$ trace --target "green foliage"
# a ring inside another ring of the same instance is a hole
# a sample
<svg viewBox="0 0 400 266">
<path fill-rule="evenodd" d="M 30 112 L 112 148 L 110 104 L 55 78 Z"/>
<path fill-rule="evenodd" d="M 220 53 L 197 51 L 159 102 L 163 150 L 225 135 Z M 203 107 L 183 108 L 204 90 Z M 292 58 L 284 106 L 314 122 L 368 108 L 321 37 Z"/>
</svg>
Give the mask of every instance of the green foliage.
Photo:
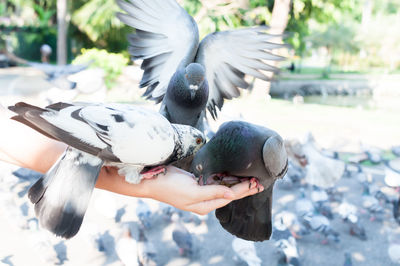
<svg viewBox="0 0 400 266">
<path fill-rule="evenodd" d="M 122 72 L 123 68 L 128 64 L 129 60 L 128 58 L 121 54 L 109 53 L 105 50 L 101 50 L 95 48 L 91 49 L 81 49 L 82 54 L 78 56 L 73 60 L 72 64 L 82 64 L 86 63 L 91 62 L 90 67 L 98 67 L 103 69 L 105 73 L 105 82 L 108 89 L 112 88 L 115 82 L 118 77 Z"/>
</svg>

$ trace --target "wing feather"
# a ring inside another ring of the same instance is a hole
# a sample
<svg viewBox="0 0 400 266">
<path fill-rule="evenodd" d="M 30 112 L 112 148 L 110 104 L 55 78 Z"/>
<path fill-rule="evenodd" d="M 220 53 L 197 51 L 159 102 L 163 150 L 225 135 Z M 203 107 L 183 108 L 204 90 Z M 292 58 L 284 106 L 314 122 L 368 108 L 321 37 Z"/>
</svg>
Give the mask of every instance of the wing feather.
<svg viewBox="0 0 400 266">
<path fill-rule="evenodd" d="M 269 77 L 260 71 L 276 72 L 280 69 L 269 64 L 265 60 L 277 61 L 285 59 L 283 57 L 273 54 L 271 50 L 285 46 L 283 45 L 270 42 L 272 38 L 277 36 L 265 33 L 265 27 L 255 27 L 230 31 L 218 32 L 207 35 L 205 39 L 200 43 L 199 49 L 194 62 L 202 64 L 206 70 L 206 77 L 209 83 L 209 96 L 207 108 L 214 119 L 217 117 L 217 108 L 221 109 L 224 99 L 231 99 L 240 95 L 240 88 L 247 89 L 250 85 L 244 80 L 246 74 L 269 82 Z"/>
<path fill-rule="evenodd" d="M 154 0 L 150 1 L 142 0 L 129 1 L 117 0 L 118 5 L 127 13 L 117 13 L 121 21 L 135 29 L 135 33 L 131 34 L 129 38 L 130 46 L 129 51 L 133 58 L 143 60 L 141 67 L 145 72 L 140 83 L 140 87 L 148 87 L 143 96 L 157 100 L 162 99 L 167 89 L 169 81 L 177 69 L 181 66 L 185 66 L 193 61 L 199 44 L 199 35 L 197 25 L 191 16 L 174 0 Z"/>
</svg>

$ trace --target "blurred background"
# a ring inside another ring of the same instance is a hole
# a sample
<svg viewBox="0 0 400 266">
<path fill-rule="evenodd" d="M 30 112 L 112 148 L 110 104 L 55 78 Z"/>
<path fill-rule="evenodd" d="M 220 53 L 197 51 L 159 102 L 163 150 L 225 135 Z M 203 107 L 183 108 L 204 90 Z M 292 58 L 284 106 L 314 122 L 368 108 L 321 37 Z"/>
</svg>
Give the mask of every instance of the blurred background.
<svg viewBox="0 0 400 266">
<path fill-rule="evenodd" d="M 0 236 L 0 265 L 136 265 L 136 250 L 144 241 L 139 232 L 144 231 L 153 253 L 158 256 L 156 265 L 299 265 L 343 265 L 351 260 L 353 265 L 391 265 L 400 262 L 399 200 L 400 168 L 400 0 L 177 0 L 198 22 L 201 38 L 211 32 L 268 24 L 272 33 L 284 35 L 275 39 L 289 45 L 277 52 L 288 59 L 278 64 L 281 70 L 270 83 L 250 79 L 251 88 L 240 97 L 226 102 L 217 121 L 208 120 L 215 131 L 223 121 L 242 119 L 272 128 L 285 138 L 290 157 L 290 170 L 284 180 L 277 183 L 274 196 L 274 217 L 281 226 L 276 231 L 287 229 L 293 237 L 276 236 L 273 240 L 260 243 L 241 243 L 222 229 L 213 214 L 201 218 L 146 199 L 146 217 L 150 217 L 151 225 L 138 218 L 143 206 L 138 200 L 96 190 L 81 233 L 70 242 L 55 238 L 38 228 L 31 205 L 25 194 L 30 185 L 38 178 L 38 174 L 2 163 L 0 174 Z M 158 106 L 140 97 L 143 91 L 137 87 L 143 73 L 138 62 L 132 62 L 129 55 L 127 36 L 132 30 L 119 21 L 115 14 L 119 9 L 114 0 L 0 0 L 0 103 L 6 106 L 22 100 L 42 106 L 57 101 L 108 101 L 140 104 L 158 110 Z M 180 222 L 192 236 L 194 256 L 186 256 L 173 240 L 172 233 L 177 224 L 170 216 L 179 212 Z M 300 198 L 310 200 L 315 209 L 308 212 L 296 205 Z M 133 259 L 125 261 L 117 249 L 128 250 Z M 326 193 L 326 200 L 317 197 L 320 189 Z M 279 218 L 283 217 L 296 217 L 297 223 Z M 319 210 L 322 205 L 329 207 L 330 213 Z"/>
</svg>

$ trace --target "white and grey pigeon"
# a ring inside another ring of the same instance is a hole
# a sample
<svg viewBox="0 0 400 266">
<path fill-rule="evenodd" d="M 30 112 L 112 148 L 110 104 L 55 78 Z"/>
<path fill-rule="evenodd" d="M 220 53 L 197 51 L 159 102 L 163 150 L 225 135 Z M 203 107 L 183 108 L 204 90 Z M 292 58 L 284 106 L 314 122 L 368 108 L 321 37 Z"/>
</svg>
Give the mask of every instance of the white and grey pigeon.
<svg viewBox="0 0 400 266">
<path fill-rule="evenodd" d="M 356 206 L 346 201 L 344 201 L 339 205 L 338 209 L 338 213 L 341 218 L 345 223 L 349 225 L 349 231 L 350 235 L 356 236 L 362 240 L 367 240 L 367 237 L 365 229 L 361 224 L 360 218 L 359 218 L 358 214 L 358 210 Z"/>
<path fill-rule="evenodd" d="M 374 196 L 372 195 L 370 190 L 370 186 L 368 182 L 364 182 L 363 185 L 362 200 L 362 204 L 363 208 L 367 210 L 369 212 L 370 216 L 370 220 L 373 221 L 375 220 L 382 221 L 384 218 L 385 211 L 379 200 Z"/>
<path fill-rule="evenodd" d="M 151 178 L 161 173 L 165 173 L 165 166 L 173 162 L 194 154 L 204 144 L 205 140 L 203 133 L 189 126 L 172 124 L 160 114 L 137 106 L 122 104 L 100 104 L 90 103 L 75 104 L 59 103 L 40 108 L 22 102 L 8 108 L 18 114 L 12 118 L 22 123 L 53 139 L 61 141 L 69 145 L 66 151 L 46 174 L 31 187 L 28 194 L 31 202 L 35 204 L 35 211 L 42 226 L 57 235 L 67 238 L 74 236 L 79 230 L 100 170 L 103 165 L 116 166 L 119 174 L 124 176 L 127 182 L 137 184 L 144 178 Z"/>
<path fill-rule="evenodd" d="M 322 189 L 317 186 L 313 186 L 313 189 L 311 193 L 311 199 L 313 202 L 316 210 L 321 214 L 325 216 L 329 219 L 333 219 L 333 214 L 332 209 L 330 205 L 329 196 L 327 192 L 323 189 Z"/>
<path fill-rule="evenodd" d="M 147 229 L 151 227 L 151 223 L 152 213 L 150 208 L 148 204 L 141 199 L 138 199 L 137 201 L 136 210 L 136 214 L 142 227 Z"/>
<path fill-rule="evenodd" d="M 256 249 L 253 241 L 249 241 L 239 238 L 235 237 L 232 242 L 232 249 L 234 250 L 235 254 L 240 260 L 244 262 L 249 266 L 261 266 L 262 261 L 257 255 Z"/>
<path fill-rule="evenodd" d="M 138 244 L 135 239 L 133 239 L 131 232 L 129 228 L 130 227 L 125 227 L 122 232 L 121 235 L 116 242 L 115 249 L 115 251 L 118 257 L 122 263 L 126 266 L 139 266 L 139 264 L 138 257 L 136 253 Z"/>
<path fill-rule="evenodd" d="M 300 266 L 301 264 L 299 259 L 299 255 L 298 253 L 296 240 L 293 236 L 288 228 L 284 223 L 283 219 L 276 219 L 274 224 L 272 237 L 275 241 L 274 245 L 275 245 L 283 255 L 281 260 L 286 264 L 296 266 Z"/>
<path fill-rule="evenodd" d="M 161 111 L 171 122 L 190 125 L 202 130 L 206 107 L 214 119 L 217 115 L 217 110 L 223 106 L 224 99 L 231 99 L 240 95 L 239 88 L 248 89 L 249 85 L 244 78 L 246 74 L 264 80 L 270 80 L 262 71 L 277 72 L 277 68 L 268 64 L 263 60 L 280 60 L 284 58 L 270 53 L 274 49 L 283 47 L 283 45 L 269 42 L 276 36 L 265 33 L 267 27 L 246 28 L 232 31 L 215 32 L 208 35 L 199 43 L 199 33 L 197 25 L 193 18 L 174 0 L 138 0 L 132 1 L 117 0 L 118 5 L 127 13 L 117 13 L 121 21 L 135 29 L 135 33 L 129 36 L 130 46 L 130 52 L 134 60 L 143 60 L 141 67 L 144 71 L 139 87 L 148 87 L 143 96 L 162 102 Z"/>
<path fill-rule="evenodd" d="M 179 249 L 179 254 L 182 256 L 187 256 L 191 257 L 194 254 L 193 237 L 192 235 L 183 224 L 180 219 L 179 214 L 175 213 L 174 213 L 171 218 L 174 225 L 173 227 L 172 236 L 173 240 L 178 247 Z"/>
<path fill-rule="evenodd" d="M 151 242 L 146 238 L 144 230 L 141 228 L 139 228 L 139 236 L 137 244 L 137 253 L 139 264 L 141 266 L 156 266 L 157 264 L 157 251 L 153 243 Z"/>
</svg>

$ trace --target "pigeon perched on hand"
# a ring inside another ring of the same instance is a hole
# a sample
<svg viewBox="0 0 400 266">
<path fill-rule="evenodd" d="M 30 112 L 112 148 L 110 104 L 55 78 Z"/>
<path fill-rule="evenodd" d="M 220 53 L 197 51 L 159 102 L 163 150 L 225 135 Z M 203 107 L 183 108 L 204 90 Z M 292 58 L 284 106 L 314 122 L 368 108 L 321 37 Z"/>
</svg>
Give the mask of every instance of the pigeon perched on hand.
<svg viewBox="0 0 400 266">
<path fill-rule="evenodd" d="M 162 103 L 161 111 L 171 122 L 190 125 L 201 129 L 206 107 L 214 119 L 217 115 L 217 108 L 221 109 L 224 99 L 231 99 L 240 95 L 239 88 L 248 89 L 249 85 L 244 78 L 246 74 L 264 80 L 268 81 L 269 77 L 260 71 L 278 72 L 277 68 L 268 64 L 264 60 L 280 60 L 284 59 L 270 52 L 284 45 L 269 42 L 275 36 L 265 33 L 266 27 L 247 28 L 231 31 L 215 32 L 208 35 L 199 43 L 199 33 L 197 25 L 193 18 L 174 0 L 137 0 L 128 2 L 121 0 L 117 0 L 118 5 L 127 13 L 117 13 L 121 21 L 135 29 L 135 33 L 129 36 L 130 46 L 130 52 L 134 59 L 143 60 L 141 67 L 144 71 L 139 87 L 147 87 L 144 96 Z"/>
<path fill-rule="evenodd" d="M 205 142 L 204 136 L 200 131 L 188 126 L 171 124 L 159 113 L 131 105 L 117 104 L 75 104 L 59 103 L 48 106 L 44 109 L 24 103 L 19 103 L 8 108 L 18 114 L 13 119 L 21 122 L 47 136 L 70 145 L 66 151 L 49 171 L 30 188 L 28 196 L 35 205 L 35 211 L 42 226 L 59 236 L 70 238 L 78 232 L 88 205 L 90 197 L 101 168 L 103 164 L 119 168 L 118 173 L 125 176 L 127 182 L 137 184 L 144 178 L 151 178 L 165 172 L 165 166 L 173 162 L 194 154 Z"/>
<path fill-rule="evenodd" d="M 233 121 L 222 124 L 215 136 L 194 156 L 192 164 L 192 171 L 202 184 L 211 184 L 215 183 L 231 185 L 239 183 L 241 179 L 247 179 L 263 186 L 265 190 L 255 195 L 238 200 L 216 210 L 216 216 L 224 228 L 232 234 L 245 240 L 260 241 L 269 239 L 272 228 L 271 221 L 272 193 L 275 180 L 284 176 L 288 166 L 288 159 L 282 138 L 274 131 L 267 128 L 242 121 Z"/>
</svg>

